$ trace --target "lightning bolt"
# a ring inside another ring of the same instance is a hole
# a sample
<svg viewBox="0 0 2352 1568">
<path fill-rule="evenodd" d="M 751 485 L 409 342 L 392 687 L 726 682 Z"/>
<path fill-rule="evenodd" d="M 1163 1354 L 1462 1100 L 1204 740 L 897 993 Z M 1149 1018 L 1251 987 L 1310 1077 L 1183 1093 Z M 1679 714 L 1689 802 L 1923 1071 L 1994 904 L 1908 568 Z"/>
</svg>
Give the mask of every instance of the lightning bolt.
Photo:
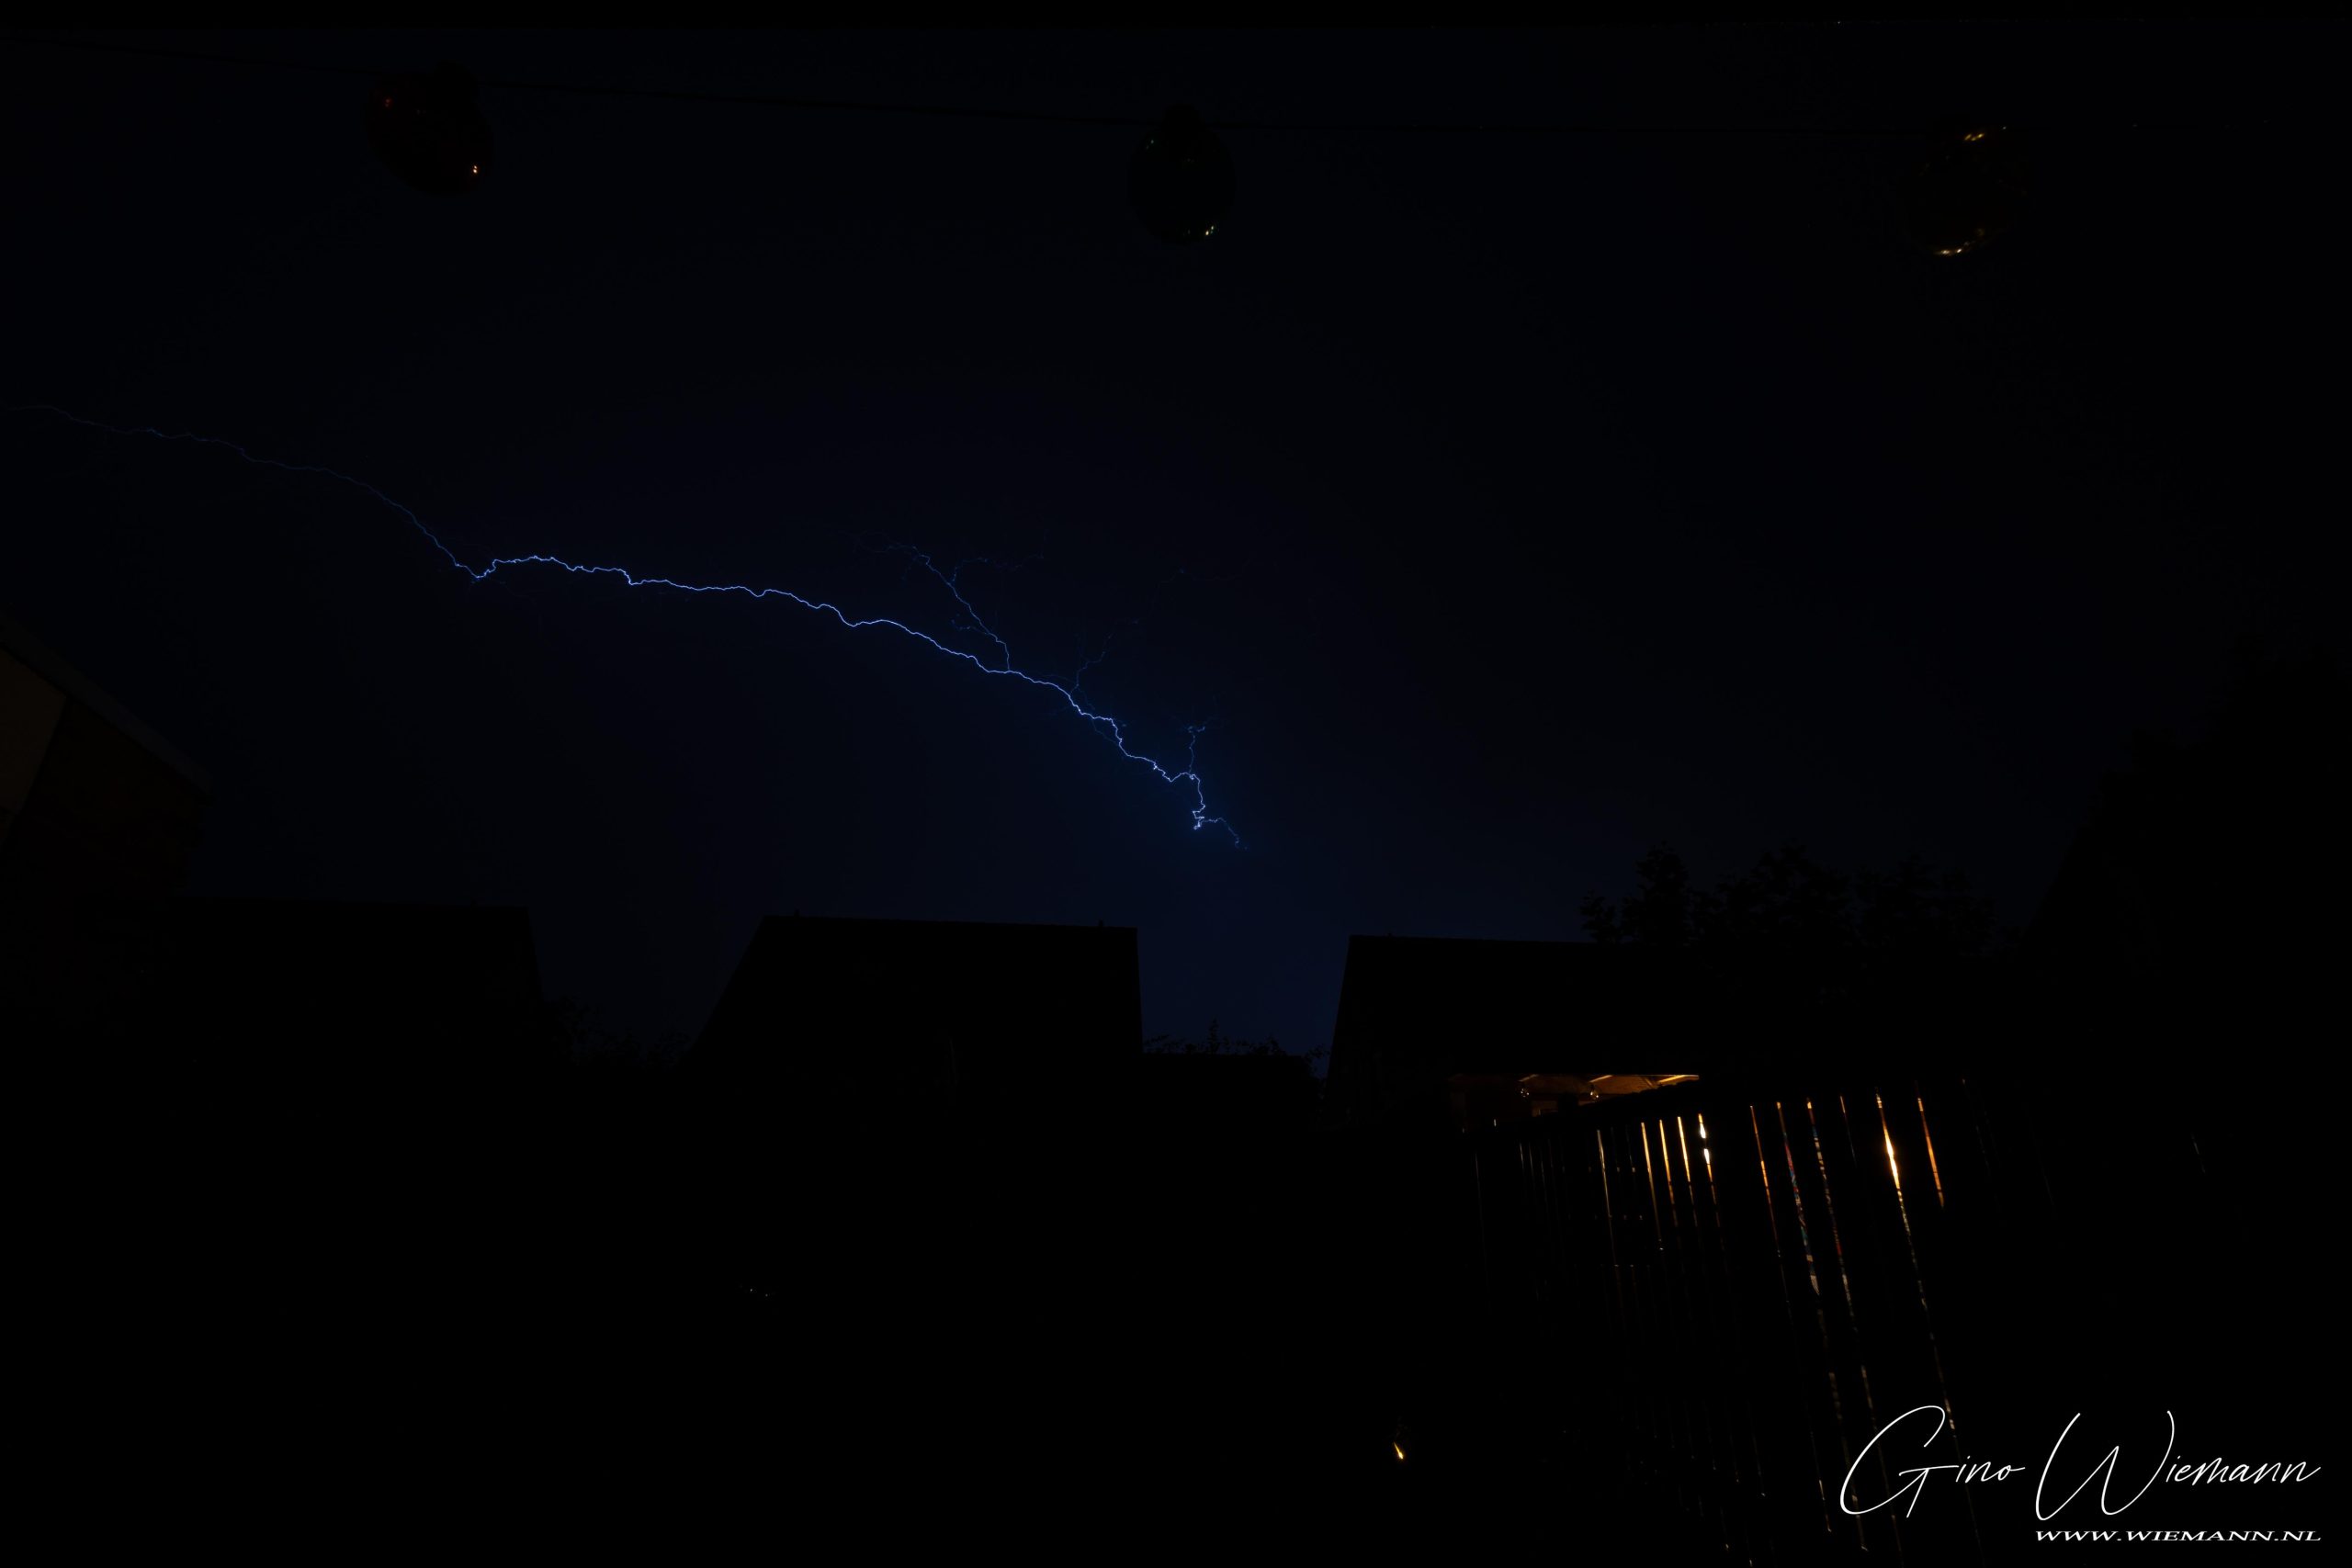
<svg viewBox="0 0 2352 1568">
<path fill-rule="evenodd" d="M 1189 812 L 1194 832 L 1214 825 L 1226 829 L 1237 848 L 1243 841 L 1227 819 L 1211 813 L 1196 761 L 1197 740 L 1206 725 L 1187 726 L 1184 766 L 1176 768 L 1131 748 L 1122 721 L 1089 706 L 1081 698 L 1082 672 L 1068 685 L 1017 667 L 1009 645 L 980 617 L 958 585 L 963 567 L 985 562 L 965 560 L 944 571 L 928 554 L 898 546 L 937 578 L 977 629 L 992 643 L 1002 662 L 994 664 L 896 619 L 880 616 L 855 617 L 830 602 L 808 598 L 785 588 L 732 583 L 690 583 L 664 577 L 640 576 L 621 566 L 576 563 L 548 553 L 494 558 L 479 567 L 462 558 L 410 508 L 370 482 L 321 465 L 294 463 L 255 456 L 243 446 L 220 437 L 107 424 L 51 404 L 15 405 L 10 412 L 43 412 L 82 426 L 115 434 L 220 448 L 253 465 L 300 475 L 319 475 L 357 489 L 399 515 L 456 569 L 480 583 L 504 569 L 548 567 L 575 575 L 615 577 L 630 588 L 661 587 L 695 594 L 739 594 L 755 600 L 778 599 L 832 617 L 848 631 L 884 629 L 902 634 L 984 674 L 1037 688 L 1059 697 L 1084 724 L 1111 742 L 1122 757 L 1148 767 L 1162 784 L 1187 786 L 1193 798 Z"/>
</svg>

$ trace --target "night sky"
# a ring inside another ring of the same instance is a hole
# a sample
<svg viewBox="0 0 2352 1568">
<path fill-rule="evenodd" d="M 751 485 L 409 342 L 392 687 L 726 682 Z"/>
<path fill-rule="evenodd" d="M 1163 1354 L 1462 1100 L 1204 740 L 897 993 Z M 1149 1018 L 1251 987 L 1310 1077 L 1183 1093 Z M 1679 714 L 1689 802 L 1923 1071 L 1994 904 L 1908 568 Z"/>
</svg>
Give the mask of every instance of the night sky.
<svg viewBox="0 0 2352 1568">
<path fill-rule="evenodd" d="M 966 566 L 961 586 L 1028 670 L 1085 687 L 1148 753 L 1180 758 L 1192 724 L 1209 799 L 1242 848 L 1045 694 L 803 609 L 516 569 L 471 583 L 393 513 L 347 485 L 11 412 L 0 604 L 209 771 L 216 791 L 192 892 L 528 905 L 547 987 L 646 1035 L 696 1030 L 763 913 L 1136 925 L 1148 1030 L 1328 1043 L 1350 932 L 1571 939 L 1585 892 L 1625 890 L 1642 850 L 1669 840 L 1709 878 L 1791 837 L 1849 867 L 1917 852 L 1962 870 L 2022 923 L 2134 726 L 2194 730 L 2240 633 L 2324 641 L 2340 586 L 2344 231 L 2338 28 L 2105 25 L 1233 35 L 291 33 L 73 35 L 326 65 L 422 70 L 446 55 L 491 80 L 979 107 L 1148 120 L 1180 100 L 1216 121 L 1920 129 L 1956 115 L 2043 128 L 2027 220 L 1967 257 L 1922 255 L 1896 226 L 1896 183 L 1925 143 L 1891 135 L 1480 135 L 1228 130 L 1239 197 L 1213 240 L 1169 248 L 1140 231 L 1125 197 L 1132 129 L 486 90 L 498 161 L 470 197 L 419 196 L 374 162 L 359 126 L 366 78 L 11 44 L 6 71 L 7 401 L 215 436 L 379 485 L 469 559 L 541 552 L 686 581 L 782 586 L 990 652 L 900 544 Z"/>
</svg>

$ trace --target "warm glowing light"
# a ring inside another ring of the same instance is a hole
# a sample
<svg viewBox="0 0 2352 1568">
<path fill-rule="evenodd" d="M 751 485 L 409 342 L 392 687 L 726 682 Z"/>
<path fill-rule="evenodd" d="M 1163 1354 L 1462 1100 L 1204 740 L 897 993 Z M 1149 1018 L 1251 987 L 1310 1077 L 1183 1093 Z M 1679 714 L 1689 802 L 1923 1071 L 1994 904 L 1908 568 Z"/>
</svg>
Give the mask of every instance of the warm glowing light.
<svg viewBox="0 0 2352 1568">
<path fill-rule="evenodd" d="M 1407 1456 L 1400 1444 L 1392 1441 L 1392 1448 L 1398 1461 L 1403 1462 Z"/>
<path fill-rule="evenodd" d="M 1937 1200 L 1939 1206 L 1943 1205 L 1944 1196 L 1931 1131 L 1928 1125 L 1923 1097 L 1914 1097 L 1921 1117 L 1923 1136 L 1928 1156 Z"/>
<path fill-rule="evenodd" d="M 477 175 L 481 173 L 480 164 L 474 164 L 470 166 L 470 174 Z"/>
<path fill-rule="evenodd" d="M 1969 142 L 1974 142 L 1983 140 L 1984 132 L 1981 131 L 1972 131 L 1964 134 L 1963 141 Z"/>
</svg>

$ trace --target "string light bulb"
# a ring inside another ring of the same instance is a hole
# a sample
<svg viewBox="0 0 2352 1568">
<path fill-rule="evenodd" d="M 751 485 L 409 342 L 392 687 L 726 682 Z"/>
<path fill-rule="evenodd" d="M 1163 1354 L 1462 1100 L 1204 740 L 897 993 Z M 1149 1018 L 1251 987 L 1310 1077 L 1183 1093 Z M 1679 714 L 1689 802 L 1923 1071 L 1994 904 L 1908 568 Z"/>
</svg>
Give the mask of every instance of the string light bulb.
<svg viewBox="0 0 2352 1568">
<path fill-rule="evenodd" d="M 1190 105 L 1171 107 L 1136 149 L 1130 164 L 1130 198 L 1147 231 L 1171 245 L 1193 243 L 1212 235 L 1232 208 L 1235 186 L 1233 164 L 1224 146 Z"/>
<path fill-rule="evenodd" d="M 1924 160 L 1907 176 L 1903 194 L 1905 223 L 1917 243 L 1936 256 L 1949 257 L 1969 254 L 2015 223 L 2023 209 L 2028 179 L 2024 138 L 2013 128 L 1993 125 L 1972 125 L 1937 135 Z"/>
<path fill-rule="evenodd" d="M 491 126 L 478 106 L 475 79 L 460 66 L 445 62 L 429 73 L 412 73 L 385 77 L 375 85 L 367 101 L 365 122 L 368 142 L 380 162 L 411 188 L 435 195 L 460 195 L 476 188 L 492 160 Z"/>
</svg>

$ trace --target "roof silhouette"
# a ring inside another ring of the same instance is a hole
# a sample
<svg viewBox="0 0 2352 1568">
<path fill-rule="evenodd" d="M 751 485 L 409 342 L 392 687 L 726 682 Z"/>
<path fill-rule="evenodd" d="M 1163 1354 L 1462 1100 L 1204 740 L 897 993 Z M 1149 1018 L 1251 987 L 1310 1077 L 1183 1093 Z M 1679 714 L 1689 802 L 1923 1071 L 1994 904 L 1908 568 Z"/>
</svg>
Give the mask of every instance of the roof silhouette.
<svg viewBox="0 0 2352 1568">
<path fill-rule="evenodd" d="M 737 1086 L 899 1081 L 907 1087 L 985 1094 L 1056 1075 L 1125 1069 L 1142 1035 L 1136 932 L 1133 928 L 796 917 L 763 919 L 683 1070 L 691 1081 Z"/>
</svg>

